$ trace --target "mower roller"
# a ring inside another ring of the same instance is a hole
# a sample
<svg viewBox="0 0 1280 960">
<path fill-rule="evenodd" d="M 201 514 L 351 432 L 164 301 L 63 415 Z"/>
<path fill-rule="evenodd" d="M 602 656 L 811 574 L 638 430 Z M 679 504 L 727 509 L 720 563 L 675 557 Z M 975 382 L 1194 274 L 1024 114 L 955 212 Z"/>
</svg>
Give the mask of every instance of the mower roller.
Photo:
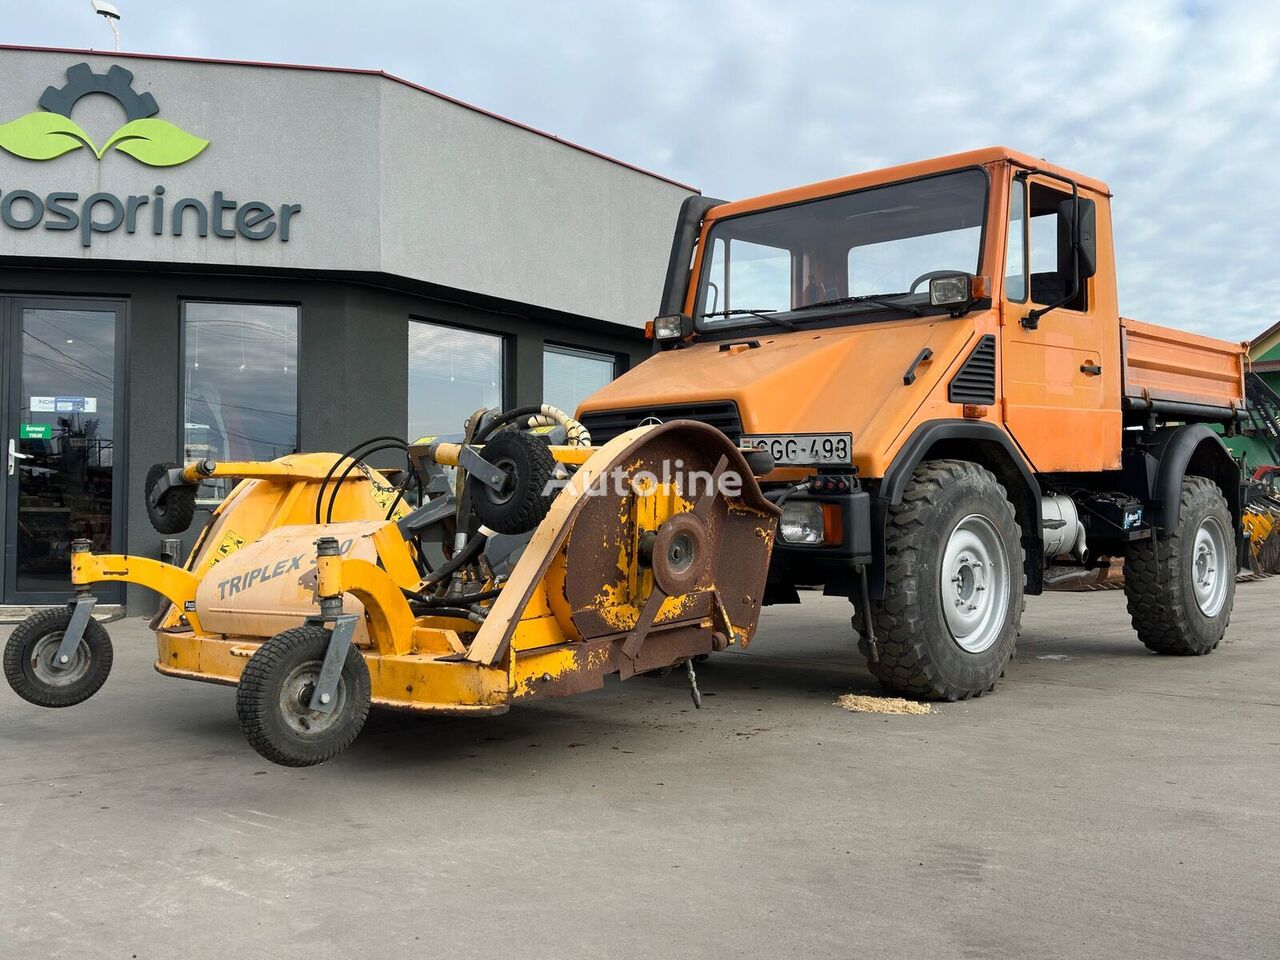
<svg viewBox="0 0 1280 960">
<path fill-rule="evenodd" d="M 237 711 L 243 732 L 259 754 L 282 765 L 303 766 L 326 761 L 357 738 L 371 706 L 439 714 L 501 714 L 517 699 L 566 695 L 600 687 L 610 673 L 623 678 L 686 663 L 696 701 L 692 659 L 750 639 L 757 624 L 779 511 L 761 492 L 745 454 L 716 429 L 690 420 L 640 427 L 595 448 L 579 422 L 546 406 L 509 412 L 477 411 L 457 438 L 426 438 L 413 445 L 383 437 L 343 455 L 307 453 L 270 462 L 163 464 L 152 469 L 147 486 L 147 514 L 162 533 L 177 533 L 192 517 L 199 482 L 229 476 L 241 481 L 213 512 L 183 568 L 134 556 L 92 554 L 86 541 L 73 545 L 72 579 L 76 592 L 67 607 L 35 614 L 16 629 L 4 650 L 5 675 L 18 694 L 40 706 L 68 706 L 91 697 L 107 679 L 113 651 L 105 629 L 91 619 L 94 582 L 129 582 L 151 588 L 169 601 L 152 621 L 157 643 L 156 671 L 167 676 L 237 686 Z M 403 450 L 411 465 L 396 484 L 360 459 L 379 448 Z M 415 480 L 420 491 L 438 491 L 410 510 L 402 495 Z"/>
</svg>

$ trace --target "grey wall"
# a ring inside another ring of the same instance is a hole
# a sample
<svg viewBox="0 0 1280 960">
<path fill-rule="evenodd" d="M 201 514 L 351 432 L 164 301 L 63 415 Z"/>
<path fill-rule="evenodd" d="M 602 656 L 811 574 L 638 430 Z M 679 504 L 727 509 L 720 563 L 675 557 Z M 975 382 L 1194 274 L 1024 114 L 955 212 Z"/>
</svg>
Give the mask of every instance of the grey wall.
<svg viewBox="0 0 1280 960">
<path fill-rule="evenodd" d="M 0 48 L 0 124 L 37 110 L 40 96 L 47 86 L 62 86 L 67 68 L 85 60 L 100 74 L 116 63 L 134 72 L 134 90 L 153 93 L 161 118 L 212 142 L 201 154 L 181 166 L 151 168 L 115 149 L 98 159 L 86 148 L 46 161 L 26 160 L 0 150 L 0 199 L 11 190 L 29 190 L 42 197 L 54 191 L 148 195 L 163 184 L 168 201 L 190 196 L 208 203 L 214 189 L 241 203 L 302 204 L 287 241 L 152 234 L 148 228 L 95 235 L 85 249 L 77 232 L 0 227 L 0 255 L 352 271 L 391 274 L 638 328 L 656 312 L 675 216 L 689 190 L 382 76 L 341 72 Z M 100 146 L 126 119 L 114 100 L 97 95 L 80 100 L 72 117 Z"/>
</svg>

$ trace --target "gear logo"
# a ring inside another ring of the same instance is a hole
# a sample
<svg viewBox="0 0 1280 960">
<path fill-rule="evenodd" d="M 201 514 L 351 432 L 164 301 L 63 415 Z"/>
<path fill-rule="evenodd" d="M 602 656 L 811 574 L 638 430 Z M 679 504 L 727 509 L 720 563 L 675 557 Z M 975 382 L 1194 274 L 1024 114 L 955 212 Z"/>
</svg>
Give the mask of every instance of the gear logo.
<svg viewBox="0 0 1280 960">
<path fill-rule="evenodd" d="M 115 64 L 104 74 L 96 74 L 88 63 L 79 63 L 66 70 L 67 82 L 61 87 L 48 86 L 38 102 L 41 109 L 0 125 L 0 148 L 16 156 L 35 161 L 50 160 L 81 148 L 88 148 L 99 160 L 112 148 L 152 167 L 175 166 L 189 161 L 205 149 L 209 142 L 155 116 L 160 110 L 151 93 L 140 94 L 133 89 L 133 73 Z M 124 110 L 127 120 L 99 149 L 82 128 L 71 119 L 71 111 L 80 99 L 91 94 L 104 94 L 116 100 Z"/>
</svg>

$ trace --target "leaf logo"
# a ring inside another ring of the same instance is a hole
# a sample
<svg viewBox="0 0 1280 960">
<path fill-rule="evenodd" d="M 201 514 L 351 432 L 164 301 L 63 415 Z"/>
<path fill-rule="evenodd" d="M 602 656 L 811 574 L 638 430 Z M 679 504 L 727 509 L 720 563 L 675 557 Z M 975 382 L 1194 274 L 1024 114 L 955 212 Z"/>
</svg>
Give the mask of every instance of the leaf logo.
<svg viewBox="0 0 1280 960">
<path fill-rule="evenodd" d="M 209 146 L 209 141 L 188 133 L 172 123 L 153 117 L 159 108 L 150 94 L 138 94 L 132 88 L 133 73 L 115 65 L 104 75 L 95 74 L 86 62 L 67 69 L 68 83 L 61 88 L 50 87 L 41 98 L 40 105 L 45 108 L 0 125 L 0 148 L 16 156 L 35 161 L 50 160 L 86 146 L 99 160 L 113 148 L 147 165 L 157 167 L 175 166 L 191 160 Z M 89 136 L 70 116 L 71 109 L 80 98 L 91 93 L 104 93 L 116 99 L 125 109 L 128 120 L 98 149 Z"/>
</svg>

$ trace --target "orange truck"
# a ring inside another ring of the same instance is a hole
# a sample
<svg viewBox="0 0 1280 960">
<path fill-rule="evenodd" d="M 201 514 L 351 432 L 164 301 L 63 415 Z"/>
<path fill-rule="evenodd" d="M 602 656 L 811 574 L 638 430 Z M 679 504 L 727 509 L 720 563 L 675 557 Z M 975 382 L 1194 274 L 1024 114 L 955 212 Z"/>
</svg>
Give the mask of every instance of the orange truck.
<svg viewBox="0 0 1280 960">
<path fill-rule="evenodd" d="M 660 314 L 651 325 L 656 355 L 586 400 L 577 414 L 598 444 L 642 424 L 690 419 L 710 424 L 769 463 L 761 486 L 783 515 L 770 562 L 765 603 L 796 603 L 800 584 L 852 600 L 861 651 L 883 685 L 913 695 L 956 701 L 992 690 L 1014 650 L 1026 595 L 1042 593 L 1049 564 L 1097 568 L 1123 556 L 1128 609 L 1140 641 L 1159 654 L 1203 655 L 1217 647 L 1229 622 L 1242 546 L 1240 470 L 1214 428 L 1231 436 L 1245 414 L 1245 348 L 1237 344 L 1122 318 L 1118 311 L 1109 191 L 1104 183 L 1005 148 L 989 148 L 831 180 L 732 203 L 694 196 L 684 204 L 676 230 Z"/>
</svg>

